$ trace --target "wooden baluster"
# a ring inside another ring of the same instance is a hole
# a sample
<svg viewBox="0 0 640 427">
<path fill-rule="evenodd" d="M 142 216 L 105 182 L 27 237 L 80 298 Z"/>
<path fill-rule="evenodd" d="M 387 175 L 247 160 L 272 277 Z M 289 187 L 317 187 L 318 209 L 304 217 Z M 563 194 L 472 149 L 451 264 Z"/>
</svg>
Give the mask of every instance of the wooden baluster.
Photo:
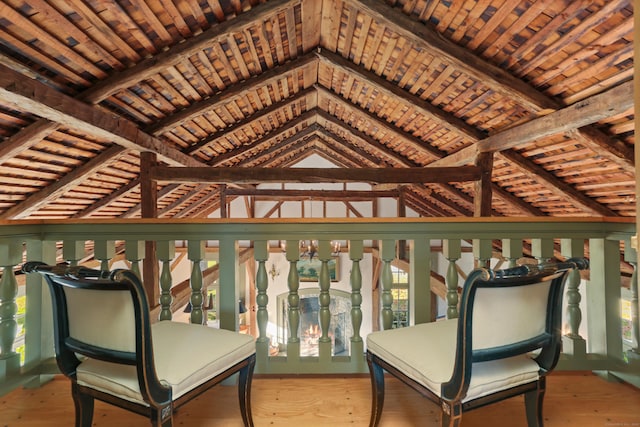
<svg viewBox="0 0 640 427">
<path fill-rule="evenodd" d="M 256 320 L 258 331 L 258 336 L 256 342 L 256 351 L 257 355 L 256 366 L 258 371 L 263 372 L 266 370 L 269 353 L 269 347 L 270 341 L 267 335 L 268 313 L 267 309 L 268 299 L 267 291 L 268 287 L 268 278 L 265 263 L 268 259 L 268 242 L 263 240 L 254 242 L 254 256 L 258 264 L 256 275 L 256 290 L 257 288 L 256 301 L 257 309 L 256 316 Z"/>
<path fill-rule="evenodd" d="M 503 257 L 510 261 L 509 262 L 508 267 L 511 268 L 516 266 L 518 261 L 523 255 L 522 244 L 522 240 L 518 239 L 502 239 L 502 253 Z"/>
<path fill-rule="evenodd" d="M 144 259 L 145 255 L 145 241 L 134 241 L 126 240 L 125 243 L 125 256 L 128 262 L 129 261 L 131 265 L 130 269 L 142 282 L 142 277 L 140 269 L 140 262 Z"/>
<path fill-rule="evenodd" d="M 297 263 L 299 259 L 299 249 L 298 242 L 293 240 L 286 241 L 286 258 L 289 263 L 289 269 L 287 281 L 289 292 L 287 298 L 288 306 L 287 317 L 288 315 L 289 335 L 287 345 L 287 360 L 298 360 L 300 356 L 300 340 L 299 336 L 300 320 L 300 297 L 298 292 L 299 288 L 299 276 L 297 268 Z"/>
<path fill-rule="evenodd" d="M 393 313 L 392 309 L 393 297 L 391 291 L 393 283 L 393 278 L 391 268 L 391 263 L 395 256 L 395 242 L 392 240 L 382 240 L 380 243 L 380 251 L 382 262 L 380 279 L 382 288 L 381 295 L 381 316 L 382 328 L 385 330 L 391 329 L 393 325 Z"/>
<path fill-rule="evenodd" d="M 80 260 L 84 258 L 85 254 L 85 241 L 69 240 L 63 240 L 63 258 L 72 266 L 77 266 Z"/>
<path fill-rule="evenodd" d="M 202 292 L 203 284 L 203 279 L 202 270 L 200 264 L 204 258 L 205 248 L 205 242 L 198 240 L 188 240 L 188 257 L 192 262 L 192 267 L 190 279 L 190 284 L 191 292 L 190 299 L 191 307 L 190 322 L 196 324 L 204 324 L 203 306 L 203 296 Z"/>
<path fill-rule="evenodd" d="M 449 262 L 447 270 L 446 278 L 447 292 L 446 296 L 447 304 L 447 319 L 458 318 L 458 272 L 456 266 L 456 261 L 461 257 L 461 242 L 457 239 L 443 239 L 443 253 L 445 257 Z"/>
<path fill-rule="evenodd" d="M 99 240 L 94 241 L 94 257 L 100 261 L 100 271 L 110 271 L 109 263 L 115 255 L 115 241 Z"/>
<path fill-rule="evenodd" d="M 639 301 L 638 296 L 637 259 L 637 250 L 631 246 L 631 241 L 625 241 L 625 250 L 624 254 L 625 260 L 633 266 L 633 272 L 630 281 L 631 301 L 630 299 L 631 309 L 631 335 L 632 341 L 631 348 L 626 353 L 627 360 L 640 360 L 640 326 L 639 309 L 638 305 Z"/>
<path fill-rule="evenodd" d="M 349 257 L 351 261 L 350 285 L 351 287 L 351 320 L 353 329 L 353 333 L 351 339 L 351 361 L 355 372 L 365 370 L 364 347 L 364 341 L 360 334 L 363 318 L 361 306 L 363 299 L 361 292 L 362 286 L 362 275 L 360 263 L 363 257 L 363 242 L 360 240 L 353 240 L 349 242 Z"/>
<path fill-rule="evenodd" d="M 331 254 L 330 241 L 321 239 L 318 243 L 318 257 L 321 262 L 319 277 L 319 284 L 320 292 L 318 297 L 319 305 L 319 312 L 318 314 L 321 333 L 319 340 L 319 357 L 321 362 L 329 362 L 331 357 L 331 338 L 328 333 L 330 325 L 331 313 L 329 308 L 331 300 L 330 291 L 330 279 L 328 263 L 331 259 Z"/>
<path fill-rule="evenodd" d="M 483 268 L 490 269 L 490 262 L 492 255 L 492 241 L 487 239 L 473 239 L 472 243 L 473 247 L 474 260 L 476 268 Z"/>
<path fill-rule="evenodd" d="M 162 265 L 160 280 L 159 279 L 161 292 L 159 299 L 160 309 L 159 320 L 171 320 L 172 318 L 171 306 L 172 298 L 170 291 L 172 284 L 172 280 L 170 262 L 175 258 L 175 241 L 158 241 L 156 250 L 158 258 Z"/>
<path fill-rule="evenodd" d="M 565 315 L 566 324 L 563 339 L 563 353 L 574 356 L 585 357 L 586 353 L 586 342 L 582 336 L 580 336 L 579 331 L 582 320 L 582 313 L 580 307 L 580 302 L 582 298 L 579 291 L 579 287 L 581 279 L 579 270 L 570 271 L 565 285 L 566 289 L 566 303 L 567 303 Z M 584 254 L 584 241 L 581 239 L 561 239 L 561 251 L 562 255 L 568 258 L 575 257 L 582 257 Z"/>
<path fill-rule="evenodd" d="M 361 343 L 363 340 L 360 334 L 363 316 L 361 308 L 362 300 L 363 300 L 361 292 L 362 284 L 362 275 L 360 265 L 359 263 L 363 256 L 363 241 L 351 241 L 349 245 L 349 256 L 352 262 L 350 278 L 351 294 L 351 319 L 353 327 L 353 336 L 351 337 L 352 347 L 352 354 L 356 354 L 352 346 L 356 343 Z"/>
<path fill-rule="evenodd" d="M 17 282 L 13 271 L 13 267 L 22 261 L 22 245 L 16 241 L 2 239 L 0 242 L 0 260 L 4 264 L 0 266 L 3 272 L 0 281 L 0 380 L 19 374 L 20 368 L 20 356 L 17 352 L 13 351 L 13 347 L 17 334 L 17 306 L 16 299 L 18 292 Z"/>
<path fill-rule="evenodd" d="M 533 256 L 537 259 L 539 264 L 543 264 L 549 262 L 554 256 L 554 243 L 553 239 L 545 239 L 535 238 L 531 240 L 531 252 Z"/>
</svg>

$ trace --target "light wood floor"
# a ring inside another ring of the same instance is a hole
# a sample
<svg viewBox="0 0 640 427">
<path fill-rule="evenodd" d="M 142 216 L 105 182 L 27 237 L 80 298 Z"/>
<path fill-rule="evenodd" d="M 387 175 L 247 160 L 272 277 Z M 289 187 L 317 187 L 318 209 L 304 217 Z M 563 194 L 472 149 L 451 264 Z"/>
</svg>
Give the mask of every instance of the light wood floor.
<svg viewBox="0 0 640 427">
<path fill-rule="evenodd" d="M 370 385 L 368 377 L 332 378 L 270 378 L 258 377 L 254 379 L 252 405 L 256 427 L 269 426 L 311 427 L 316 426 L 368 426 L 370 406 Z M 545 400 L 545 427 L 640 427 L 640 390 L 625 384 L 608 382 L 589 373 L 554 373 L 547 381 L 548 390 Z M 74 415 L 68 380 L 57 376 L 53 381 L 37 389 L 20 389 L 0 398 L 0 427 L 20 427 L 73 426 Z M 241 427 L 235 387 L 222 385 L 215 388 L 183 407 L 174 419 L 174 426 L 204 426 Z M 438 426 L 440 417 L 438 407 L 390 377 L 387 381 L 387 393 L 381 427 Z M 463 427 L 507 426 L 512 427 L 526 426 L 522 398 L 514 398 L 495 405 L 470 412 L 463 417 Z M 94 416 L 94 427 L 148 426 L 148 421 L 142 417 L 97 401 Z"/>
</svg>

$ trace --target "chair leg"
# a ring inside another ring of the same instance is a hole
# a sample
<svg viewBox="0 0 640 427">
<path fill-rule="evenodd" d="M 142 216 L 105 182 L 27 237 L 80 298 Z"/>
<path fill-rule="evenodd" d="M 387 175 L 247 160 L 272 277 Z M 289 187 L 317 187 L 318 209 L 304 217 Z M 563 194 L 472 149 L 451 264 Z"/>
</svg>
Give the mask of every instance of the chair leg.
<svg viewBox="0 0 640 427">
<path fill-rule="evenodd" d="M 538 381 L 537 389 L 524 393 L 527 422 L 529 427 L 543 427 L 543 402 L 546 389 L 546 381 L 545 377 L 541 377 Z"/>
<path fill-rule="evenodd" d="M 157 427 L 172 427 L 173 417 L 173 409 L 172 404 L 173 403 L 169 402 L 164 405 L 156 407 L 151 407 L 151 414 L 150 418 L 152 426 Z"/>
<path fill-rule="evenodd" d="M 460 426 L 461 422 L 462 414 L 462 406 L 460 402 L 447 402 L 441 402 L 442 415 L 441 422 L 441 427 L 456 427 Z"/>
<path fill-rule="evenodd" d="M 91 427 L 92 423 L 94 406 L 94 399 L 93 397 L 83 393 L 79 389 L 78 384 L 72 381 L 72 396 L 75 407 L 75 423 L 76 427 Z"/>
<path fill-rule="evenodd" d="M 255 356 L 250 358 L 248 365 L 242 368 L 239 372 L 238 390 L 239 396 L 239 401 L 241 413 L 244 424 L 245 427 L 253 427 L 252 411 L 251 406 L 251 387 L 255 362 Z"/>
<path fill-rule="evenodd" d="M 381 415 L 384 403 L 385 386 L 384 381 L 384 372 L 383 368 L 372 361 L 370 357 L 367 357 L 372 385 L 372 405 L 370 422 L 369 427 L 377 427 L 380 420 Z"/>
</svg>

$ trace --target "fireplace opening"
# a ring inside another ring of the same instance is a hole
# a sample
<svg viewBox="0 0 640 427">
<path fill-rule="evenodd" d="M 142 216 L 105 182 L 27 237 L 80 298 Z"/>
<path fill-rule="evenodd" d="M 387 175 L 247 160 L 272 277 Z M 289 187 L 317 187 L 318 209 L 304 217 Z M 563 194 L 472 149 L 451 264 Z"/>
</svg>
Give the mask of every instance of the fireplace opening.
<svg viewBox="0 0 640 427">
<path fill-rule="evenodd" d="M 352 326 L 350 316 L 351 307 L 350 294 L 344 291 L 330 290 L 331 297 L 329 306 L 330 316 L 328 335 L 331 340 L 332 356 L 350 355 L 350 339 L 352 335 Z M 299 306 L 300 316 L 299 334 L 300 342 L 300 356 L 319 356 L 319 340 L 322 334 L 319 319 L 320 305 L 318 299 L 319 292 L 315 289 L 300 290 L 300 302 Z M 278 322 L 280 355 L 286 355 L 286 346 L 290 333 L 288 314 L 287 294 L 283 294 L 277 297 L 281 308 Z"/>
</svg>

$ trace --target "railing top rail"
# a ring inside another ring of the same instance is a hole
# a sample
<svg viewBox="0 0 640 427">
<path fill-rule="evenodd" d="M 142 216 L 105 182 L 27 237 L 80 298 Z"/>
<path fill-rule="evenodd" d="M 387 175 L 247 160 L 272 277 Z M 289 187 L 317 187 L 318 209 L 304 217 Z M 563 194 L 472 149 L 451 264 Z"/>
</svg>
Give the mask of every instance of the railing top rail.
<svg viewBox="0 0 640 427">
<path fill-rule="evenodd" d="M 236 223 L 243 224 L 260 224 L 265 223 L 274 224 L 309 223 L 331 224 L 346 223 L 437 223 L 452 223 L 456 224 L 465 223 L 591 223 L 611 223 L 634 224 L 636 219 L 632 217 L 387 217 L 365 218 L 293 218 L 124 218 L 102 219 L 43 219 L 21 220 L 0 220 L 0 226 L 31 225 L 95 224 L 232 224 Z"/>
<path fill-rule="evenodd" d="M 302 237 L 318 239 L 402 239 L 409 240 L 418 238 L 437 239 L 578 238 L 602 238 L 625 239 L 635 233 L 635 220 L 631 218 L 580 217 L 560 218 L 491 217 L 487 218 L 289 218 L 267 219 L 176 219 L 32 220 L 0 221 L 0 238 L 14 239 L 20 237 L 44 240 L 121 240 L 125 238 L 133 240 L 275 240 L 298 239 Z"/>
</svg>

